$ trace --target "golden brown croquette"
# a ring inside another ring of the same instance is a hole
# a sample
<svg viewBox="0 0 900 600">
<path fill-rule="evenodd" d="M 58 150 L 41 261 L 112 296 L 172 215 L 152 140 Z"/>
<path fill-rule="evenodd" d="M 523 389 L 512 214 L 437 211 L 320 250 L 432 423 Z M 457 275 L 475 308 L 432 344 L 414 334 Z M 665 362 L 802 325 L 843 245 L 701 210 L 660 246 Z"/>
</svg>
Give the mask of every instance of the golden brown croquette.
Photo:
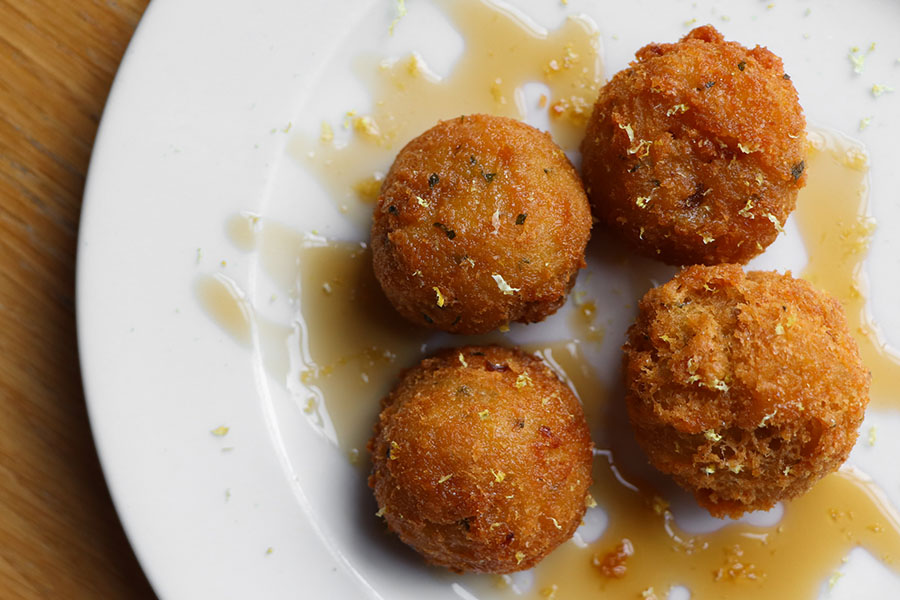
<svg viewBox="0 0 900 600">
<path fill-rule="evenodd" d="M 793 85 L 778 57 L 762 46 L 749 49 L 735 42 L 728 42 L 711 26 L 697 27 L 676 44 L 649 44 L 637 52 L 635 61 L 602 88 L 582 143 L 584 184 L 597 217 L 641 253 L 671 264 L 745 263 L 773 242 L 793 209 L 798 191 L 805 183 L 806 123 Z"/>
<path fill-rule="evenodd" d="M 574 533 L 582 519 L 591 478 L 592 444 L 580 402 L 543 361 L 517 350 L 493 346 L 470 346 L 442 351 L 405 372 L 392 392 L 383 401 L 383 409 L 369 445 L 374 467 L 369 482 L 387 526 L 431 563 L 459 571 L 506 573 L 530 568 Z"/>
<path fill-rule="evenodd" d="M 650 290 L 640 302 L 638 320 L 629 329 L 624 351 L 627 407 L 635 435 L 654 466 L 694 494 L 698 502 L 716 516 L 738 516 L 744 512 L 771 508 L 776 502 L 804 494 L 818 479 L 840 467 L 852 449 L 868 402 L 869 374 L 862 363 L 839 302 L 803 280 L 771 272 L 744 272 L 738 265 L 689 266 L 664 285 Z"/>
<path fill-rule="evenodd" d="M 371 236 L 375 273 L 386 295 L 398 312 L 411 322 L 456 333 L 485 333 L 513 321 L 538 322 L 561 307 L 583 264 L 591 223 L 590 209 L 580 181 L 567 157 L 548 135 L 518 121 L 498 116 L 472 115 L 444 121 L 412 140 L 400 151 L 384 181 L 374 214 Z"/>
</svg>

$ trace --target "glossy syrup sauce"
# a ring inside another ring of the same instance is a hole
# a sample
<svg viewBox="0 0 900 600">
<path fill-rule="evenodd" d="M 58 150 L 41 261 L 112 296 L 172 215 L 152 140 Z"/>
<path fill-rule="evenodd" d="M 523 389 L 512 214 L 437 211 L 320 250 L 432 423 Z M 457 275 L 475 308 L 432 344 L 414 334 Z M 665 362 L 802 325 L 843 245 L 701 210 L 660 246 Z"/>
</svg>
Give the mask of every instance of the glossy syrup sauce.
<svg viewBox="0 0 900 600">
<path fill-rule="evenodd" d="M 686 587 L 695 598 L 813 598 L 851 549 L 859 545 L 900 574 L 900 518 L 875 485 L 862 474 L 848 468 L 825 478 L 804 496 L 785 504 L 783 518 L 767 527 L 734 521 L 711 533 L 689 533 L 678 526 L 669 503 L 691 504 L 669 483 L 648 471 L 629 432 L 617 382 L 600 378 L 585 355 L 587 345 L 620 344 L 621 340 L 606 339 L 596 301 L 573 294 L 568 307 L 572 339 L 524 346 L 550 363 L 581 398 L 597 444 L 592 495 L 598 506 L 589 510 L 577 538 L 554 551 L 535 570 L 527 598 L 664 598 L 674 585 Z M 268 373 L 305 398 L 302 408 L 312 422 L 326 431 L 364 475 L 368 467 L 364 449 L 383 397 L 401 371 L 438 347 L 468 343 L 504 343 L 507 334 L 499 332 L 476 338 L 436 334 L 405 324 L 384 299 L 371 272 L 371 257 L 365 243 L 334 242 L 255 217 L 238 215 L 226 224 L 230 238 L 242 250 L 255 250 L 262 270 L 287 294 L 297 289 L 301 318 L 292 327 L 264 320 L 232 282 L 218 275 L 199 279 L 196 294 L 209 315 L 238 342 L 249 345 L 254 327 Z M 519 88 L 526 81 L 544 81 L 552 94 L 546 101 L 555 139 L 573 149 L 601 78 L 595 35 L 586 23 L 572 20 L 548 35 L 539 35 L 509 13 L 477 0 L 438 3 L 466 40 L 466 53 L 445 80 L 433 79 L 418 59 L 406 58 L 388 66 L 372 65 L 373 114 L 347 117 L 355 133 L 348 146 L 336 146 L 325 127 L 321 140 L 295 139 L 291 151 L 311 167 L 352 220 L 368 220 L 378 181 L 401 145 L 440 119 L 475 111 L 523 116 Z M 873 228 L 866 216 L 866 165 L 863 151 L 837 135 L 812 132 L 808 181 L 794 214 L 811 258 L 804 276 L 841 299 L 867 365 L 873 371 L 872 404 L 897 407 L 900 374 L 895 357 L 886 350 L 866 309 L 861 267 Z M 479 597 L 516 597 L 513 579 L 482 576 L 452 577 L 454 581 Z M 600 566 L 626 539 L 632 552 L 619 561 L 625 576 L 613 577 Z M 589 529 L 604 529 L 594 541 Z"/>
</svg>

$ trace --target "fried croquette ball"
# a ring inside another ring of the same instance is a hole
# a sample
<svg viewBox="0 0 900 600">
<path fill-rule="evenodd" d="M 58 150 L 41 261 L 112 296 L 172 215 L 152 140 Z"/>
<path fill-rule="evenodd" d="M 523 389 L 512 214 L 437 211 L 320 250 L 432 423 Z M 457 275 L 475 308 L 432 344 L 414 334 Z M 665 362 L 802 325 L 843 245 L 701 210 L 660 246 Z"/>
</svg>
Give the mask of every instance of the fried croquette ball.
<svg viewBox="0 0 900 600">
<path fill-rule="evenodd" d="M 654 466 L 689 491 L 714 516 L 737 517 L 746 511 L 770 509 L 776 502 L 805 494 L 818 479 L 840 467 L 852 449 L 867 405 L 870 376 L 863 364 L 839 302 L 801 279 L 772 272 L 744 272 L 738 265 L 690 266 L 664 285 L 650 290 L 640 302 L 638 319 L 628 332 L 624 358 L 627 408 L 636 437 Z"/>
<path fill-rule="evenodd" d="M 796 92 L 778 57 L 763 47 L 748 49 L 737 43 L 727 41 L 711 26 L 697 27 L 676 44 L 649 44 L 636 53 L 637 60 L 602 88 L 582 143 L 584 184 L 597 218 L 641 253 L 671 264 L 745 263 L 773 242 L 794 207 L 798 191 L 805 183 L 806 136 L 805 121 Z"/>
<path fill-rule="evenodd" d="M 591 226 L 590 209 L 579 178 L 562 150 L 551 140 L 550 136 L 514 119 L 484 115 L 472 115 L 441 122 L 410 142 L 400 151 L 383 183 L 375 210 L 371 236 L 375 274 L 388 298 L 401 315 L 412 322 L 455 333 L 485 333 L 513 321 L 537 322 L 556 311 L 564 302 L 579 269 L 584 267 L 584 253 Z"/>
<path fill-rule="evenodd" d="M 507 573 L 531 568 L 549 552 L 572 536 L 585 512 L 591 478 L 592 444 L 582 408 L 576 397 L 541 360 L 515 349 L 471 346 L 443 351 L 406 372 L 385 401 L 369 447 L 374 465 L 369 482 L 387 526 L 430 563 L 458 571 Z"/>
</svg>

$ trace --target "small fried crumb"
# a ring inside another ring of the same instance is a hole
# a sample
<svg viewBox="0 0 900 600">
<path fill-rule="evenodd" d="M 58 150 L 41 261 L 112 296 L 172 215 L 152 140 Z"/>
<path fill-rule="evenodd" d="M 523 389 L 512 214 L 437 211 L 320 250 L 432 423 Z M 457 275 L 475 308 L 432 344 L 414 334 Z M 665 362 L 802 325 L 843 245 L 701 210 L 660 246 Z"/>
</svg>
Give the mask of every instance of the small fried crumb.
<svg viewBox="0 0 900 600">
<path fill-rule="evenodd" d="M 629 539 L 625 538 L 614 549 L 602 557 L 598 554 L 593 555 L 592 564 L 605 576 L 609 578 L 623 578 L 627 573 L 627 561 L 634 553 L 633 545 Z"/>
</svg>

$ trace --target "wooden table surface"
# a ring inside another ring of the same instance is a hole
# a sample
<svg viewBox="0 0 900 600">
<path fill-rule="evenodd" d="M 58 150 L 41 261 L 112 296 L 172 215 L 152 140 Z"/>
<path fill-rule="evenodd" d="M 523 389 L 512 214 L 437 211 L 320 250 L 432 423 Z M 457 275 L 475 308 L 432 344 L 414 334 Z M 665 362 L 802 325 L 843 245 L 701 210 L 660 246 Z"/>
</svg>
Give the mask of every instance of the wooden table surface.
<svg viewBox="0 0 900 600">
<path fill-rule="evenodd" d="M 131 550 L 110 500 L 91 436 L 80 377 L 76 342 L 74 281 L 76 241 L 85 175 L 98 123 L 115 71 L 148 0 L 0 0 L 0 598 L 135 599 L 155 597 Z"/>
</svg>

